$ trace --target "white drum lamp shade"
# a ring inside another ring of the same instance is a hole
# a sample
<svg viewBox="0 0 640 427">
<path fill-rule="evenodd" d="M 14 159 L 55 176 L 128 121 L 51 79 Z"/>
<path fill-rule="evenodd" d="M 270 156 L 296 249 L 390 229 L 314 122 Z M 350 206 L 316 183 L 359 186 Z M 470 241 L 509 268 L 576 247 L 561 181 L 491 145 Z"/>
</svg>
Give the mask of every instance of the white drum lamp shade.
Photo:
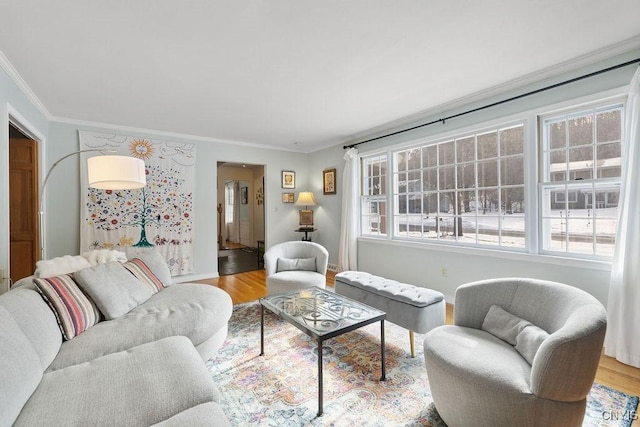
<svg viewBox="0 0 640 427">
<path fill-rule="evenodd" d="M 87 159 L 87 169 L 88 183 L 90 187 L 98 189 L 112 190 L 133 189 L 143 188 L 146 184 L 146 178 L 145 165 L 143 160 L 133 157 L 116 155 L 93 156 Z"/>
</svg>

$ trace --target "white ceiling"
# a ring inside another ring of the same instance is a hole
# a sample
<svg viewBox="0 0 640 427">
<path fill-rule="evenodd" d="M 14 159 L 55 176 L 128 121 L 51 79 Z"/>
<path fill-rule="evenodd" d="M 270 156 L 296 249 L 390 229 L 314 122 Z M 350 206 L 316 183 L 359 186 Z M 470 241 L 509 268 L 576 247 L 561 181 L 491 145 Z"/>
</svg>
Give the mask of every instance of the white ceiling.
<svg viewBox="0 0 640 427">
<path fill-rule="evenodd" d="M 0 51 L 34 93 L 49 117 L 184 134 L 215 140 L 252 143 L 305 152 L 348 141 L 365 131 L 534 74 L 611 46 L 613 51 L 640 47 L 640 1 L 636 0 L 452 0 L 446 1 L 424 0 L 226 0 L 123 0 L 101 1 L 73 0 L 0 0 Z"/>
</svg>

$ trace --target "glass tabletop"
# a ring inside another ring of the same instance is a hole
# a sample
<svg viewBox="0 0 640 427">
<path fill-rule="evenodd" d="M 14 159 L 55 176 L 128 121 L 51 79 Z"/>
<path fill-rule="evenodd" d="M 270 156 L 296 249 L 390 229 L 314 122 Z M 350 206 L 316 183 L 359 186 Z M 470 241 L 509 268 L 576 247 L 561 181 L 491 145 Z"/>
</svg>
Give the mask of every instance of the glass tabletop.
<svg viewBox="0 0 640 427">
<path fill-rule="evenodd" d="M 308 334 L 320 338 L 329 338 L 374 322 L 384 319 L 386 313 L 338 294 L 314 287 L 306 289 L 270 295 L 259 300 L 261 304 Z"/>
</svg>

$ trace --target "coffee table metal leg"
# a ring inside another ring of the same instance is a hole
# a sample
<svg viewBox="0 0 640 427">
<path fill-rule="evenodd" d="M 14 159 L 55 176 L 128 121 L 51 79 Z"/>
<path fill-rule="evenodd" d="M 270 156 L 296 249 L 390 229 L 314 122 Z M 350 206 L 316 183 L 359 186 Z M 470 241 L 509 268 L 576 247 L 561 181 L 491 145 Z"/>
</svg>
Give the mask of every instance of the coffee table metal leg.
<svg viewBox="0 0 640 427">
<path fill-rule="evenodd" d="M 260 356 L 263 356 L 264 354 L 264 307 L 265 306 L 261 305 L 261 347 Z"/>
<path fill-rule="evenodd" d="M 380 381 L 386 381 L 385 350 L 385 336 L 384 319 L 381 319 L 381 341 L 380 339 L 381 345 L 381 365 L 382 363 L 381 370 L 382 373 Z"/>
<path fill-rule="evenodd" d="M 323 378 L 322 355 L 322 340 L 318 340 L 318 390 L 319 394 L 318 399 L 318 411 L 317 416 L 322 416 L 323 410 Z"/>
</svg>

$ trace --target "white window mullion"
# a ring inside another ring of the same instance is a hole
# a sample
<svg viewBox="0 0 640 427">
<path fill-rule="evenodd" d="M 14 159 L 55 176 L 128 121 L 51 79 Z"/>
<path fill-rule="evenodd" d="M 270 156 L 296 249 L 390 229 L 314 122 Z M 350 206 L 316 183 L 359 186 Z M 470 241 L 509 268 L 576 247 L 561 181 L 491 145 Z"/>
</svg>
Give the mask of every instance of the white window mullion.
<svg viewBox="0 0 640 427">
<path fill-rule="evenodd" d="M 538 149 L 538 142 L 539 128 L 537 124 L 537 117 L 533 114 L 529 114 L 524 123 L 525 146 L 524 149 L 524 167 L 525 179 L 524 183 L 525 199 L 526 206 L 529 207 L 525 211 L 525 236 L 526 248 L 529 253 L 539 253 L 542 229 L 539 219 L 542 211 L 542 188 L 537 186 L 540 169 L 539 165 L 545 163 L 540 161 L 545 155 L 543 151 Z"/>
<path fill-rule="evenodd" d="M 395 228 L 397 225 L 395 219 L 395 214 L 396 208 L 394 200 L 395 190 L 394 182 L 396 175 L 396 171 L 391 150 L 386 151 L 387 162 L 386 177 L 386 188 L 387 190 L 385 194 L 387 203 L 386 204 L 385 216 L 386 230 L 389 230 L 386 234 L 386 240 L 392 240 L 395 236 Z"/>
</svg>

